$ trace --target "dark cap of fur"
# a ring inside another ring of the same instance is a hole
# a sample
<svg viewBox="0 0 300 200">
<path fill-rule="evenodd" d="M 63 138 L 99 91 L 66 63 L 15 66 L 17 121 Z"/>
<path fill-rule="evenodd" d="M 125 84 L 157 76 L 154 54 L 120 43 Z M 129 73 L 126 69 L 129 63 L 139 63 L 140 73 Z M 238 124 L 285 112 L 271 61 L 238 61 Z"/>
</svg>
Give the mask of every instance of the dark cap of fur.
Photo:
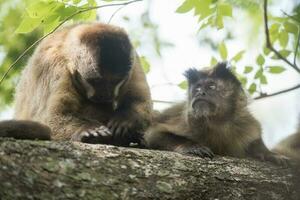
<svg viewBox="0 0 300 200">
<path fill-rule="evenodd" d="M 114 74 L 124 74 L 128 72 L 131 68 L 133 61 L 132 54 L 133 48 L 129 39 L 128 35 L 121 29 L 113 26 L 105 25 L 101 25 L 101 27 L 97 29 L 97 26 L 94 30 L 92 29 L 84 33 L 81 39 L 81 41 L 87 44 L 93 50 L 94 50 L 97 56 L 97 62 L 101 67 L 101 71 L 108 71 Z"/>
<path fill-rule="evenodd" d="M 185 71 L 184 74 L 184 75 L 189 83 L 194 83 L 200 79 L 198 78 L 205 77 L 213 77 L 231 81 L 236 84 L 238 85 L 242 85 L 241 84 L 237 78 L 232 72 L 228 66 L 227 62 L 223 62 L 219 63 L 215 66 L 214 67 L 207 70 L 198 70 L 194 68 L 191 68 Z"/>
<path fill-rule="evenodd" d="M 195 83 L 199 78 L 199 71 L 197 69 L 193 68 L 190 68 L 184 72 L 184 75 L 189 83 Z"/>
<path fill-rule="evenodd" d="M 100 48 L 100 53 L 99 62 L 101 66 L 104 69 L 108 70 L 116 74 L 122 73 L 121 74 L 125 73 L 129 71 L 132 65 L 132 58 L 131 56 L 132 48 L 131 44 L 127 35 L 121 32 L 113 33 L 107 32 L 109 33 L 103 33 L 99 39 L 98 38 L 97 44 Z"/>
<path fill-rule="evenodd" d="M 227 62 L 223 62 L 219 63 L 214 67 L 212 72 L 211 75 L 222 79 L 231 81 L 238 85 L 241 85 L 240 81 L 237 78 L 230 69 L 230 67 Z"/>
</svg>

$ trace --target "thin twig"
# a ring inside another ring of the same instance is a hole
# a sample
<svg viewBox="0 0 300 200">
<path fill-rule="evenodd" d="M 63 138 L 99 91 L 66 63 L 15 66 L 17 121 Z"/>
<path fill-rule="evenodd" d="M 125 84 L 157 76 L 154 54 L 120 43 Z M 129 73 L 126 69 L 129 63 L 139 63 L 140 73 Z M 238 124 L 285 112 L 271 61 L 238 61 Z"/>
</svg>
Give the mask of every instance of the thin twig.
<svg viewBox="0 0 300 200">
<path fill-rule="evenodd" d="M 40 38 L 27 48 L 14 62 L 10 65 L 8 69 L 3 76 L 0 81 L 0 86 L 1 84 L 8 74 L 13 68 L 19 60 L 23 58 L 30 50 L 44 39 L 54 32 L 66 22 L 71 19 L 75 16 L 85 12 L 106 7 L 119 6 L 123 6 L 131 4 L 137 2 L 142 1 L 144 0 L 133 0 L 131 1 L 130 1 L 123 3 L 109 4 L 98 6 L 89 7 L 78 11 L 70 15 L 58 25 L 50 32 L 42 37 Z"/>
<path fill-rule="evenodd" d="M 290 88 L 286 89 L 276 92 L 269 94 L 263 94 L 259 96 L 254 98 L 256 100 L 262 99 L 268 97 L 270 97 L 278 95 L 289 92 L 293 90 L 295 90 L 300 88 L 300 84 L 297 85 Z"/>
<path fill-rule="evenodd" d="M 174 104 L 175 102 L 168 101 L 158 100 L 152 100 L 153 103 L 161 103 L 170 104 Z"/>
<path fill-rule="evenodd" d="M 272 45 L 270 39 L 269 31 L 268 27 L 267 4 L 268 1 L 266 0 L 264 0 L 264 18 L 265 30 L 266 40 L 267 48 L 268 48 L 279 58 L 290 66 L 296 71 L 299 73 L 300 73 L 300 69 L 295 65 L 288 60 L 277 51 Z"/>
<path fill-rule="evenodd" d="M 299 47 L 300 39 L 300 27 L 298 27 L 298 35 L 296 40 L 296 44 L 294 56 L 294 65 L 297 66 L 297 56 Z"/>
<path fill-rule="evenodd" d="M 110 24 L 115 15 L 122 9 L 128 5 L 123 5 L 125 6 L 120 7 L 114 11 L 114 12 L 111 16 L 107 23 L 108 24 Z"/>
<path fill-rule="evenodd" d="M 300 23 L 300 20 L 296 18 L 295 17 L 290 15 L 285 12 L 286 11 L 280 10 L 284 13 L 283 14 L 292 19 L 298 23 Z"/>
</svg>

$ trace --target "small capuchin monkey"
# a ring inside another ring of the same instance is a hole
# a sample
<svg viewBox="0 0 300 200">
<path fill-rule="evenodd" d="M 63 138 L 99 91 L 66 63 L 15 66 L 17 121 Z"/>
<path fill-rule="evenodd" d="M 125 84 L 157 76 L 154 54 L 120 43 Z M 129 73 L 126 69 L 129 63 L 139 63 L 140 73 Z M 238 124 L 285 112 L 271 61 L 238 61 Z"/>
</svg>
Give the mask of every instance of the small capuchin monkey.
<svg viewBox="0 0 300 200">
<path fill-rule="evenodd" d="M 295 160 L 300 161 L 300 123 L 298 126 L 298 130 L 293 134 L 284 139 L 276 145 L 273 151 L 291 158 Z"/>
<path fill-rule="evenodd" d="M 38 139 L 51 138 L 55 140 L 69 140 L 90 143 L 100 143 L 122 145 L 126 146 L 132 142 L 139 142 L 140 134 L 151 124 L 152 103 L 149 88 L 137 54 L 126 32 L 121 28 L 107 24 L 95 23 L 83 23 L 65 27 L 50 35 L 39 44 L 22 73 L 21 78 L 16 88 L 15 101 L 15 119 L 28 121 L 5 121 L 0 123 L 1 136 L 28 139 L 34 138 Z"/>
<path fill-rule="evenodd" d="M 261 127 L 258 121 L 252 116 L 247 107 L 247 97 L 240 82 L 228 68 L 226 63 L 218 63 L 215 67 L 202 70 L 188 69 L 184 74 L 188 82 L 188 95 L 187 100 L 171 107 L 155 117 L 153 124 L 146 132 L 144 136 L 145 145 L 150 148 L 156 149 L 173 151 L 185 154 L 212 158 L 215 154 L 225 156 L 241 157 L 239 158 L 250 157 L 270 161 L 280 164 L 286 164 L 286 158 L 269 151 L 264 144 L 261 137 Z"/>
</svg>

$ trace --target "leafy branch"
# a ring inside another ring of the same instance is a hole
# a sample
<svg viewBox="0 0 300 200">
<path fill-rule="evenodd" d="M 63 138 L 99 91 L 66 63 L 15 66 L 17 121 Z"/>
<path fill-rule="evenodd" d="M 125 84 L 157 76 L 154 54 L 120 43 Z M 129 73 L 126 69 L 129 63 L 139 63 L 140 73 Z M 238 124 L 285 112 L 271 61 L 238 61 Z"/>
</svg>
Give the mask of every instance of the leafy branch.
<svg viewBox="0 0 300 200">
<path fill-rule="evenodd" d="M 296 71 L 300 74 L 300 69 L 297 65 L 296 61 L 297 59 L 297 55 L 299 46 L 300 34 L 300 28 L 298 31 L 298 35 L 296 39 L 296 43 L 294 59 L 293 63 L 286 58 L 278 51 L 274 48 L 272 44 L 270 39 L 270 35 L 268 25 L 268 14 L 267 10 L 268 0 L 264 0 L 263 8 L 264 12 L 264 22 L 265 30 L 266 44 L 267 48 L 271 50 L 277 57 L 286 63 Z M 296 85 L 287 89 L 281 90 L 270 94 L 262 93 L 261 92 L 260 96 L 253 98 L 256 99 L 256 100 L 274 96 L 288 92 L 295 90 L 300 88 L 300 84 Z M 287 15 L 286 12 L 285 15 Z"/>
<path fill-rule="evenodd" d="M 98 6 L 93 6 L 82 9 L 72 14 L 67 17 L 57 25 L 54 29 L 37 40 L 20 54 L 20 55 L 8 68 L 8 69 L 3 76 L 0 81 L 0 86 L 9 73 L 22 58 L 34 47 L 44 39 L 54 32 L 65 23 L 74 17 L 78 15 L 89 11 L 98 9 L 106 7 L 120 6 L 124 6 L 137 2 L 142 1 L 144 0 L 131 0 L 133 1 L 129 1 L 122 3 L 109 4 Z"/>
<path fill-rule="evenodd" d="M 286 63 L 296 71 L 299 73 L 300 73 L 300 70 L 297 65 L 296 65 L 291 62 L 286 58 L 278 51 L 274 48 L 271 42 L 270 37 L 268 25 L 268 17 L 267 8 L 268 0 L 264 0 L 264 6 L 263 4 L 264 10 L 264 22 L 265 28 L 266 44 L 267 48 L 271 50 L 276 56 Z"/>
</svg>

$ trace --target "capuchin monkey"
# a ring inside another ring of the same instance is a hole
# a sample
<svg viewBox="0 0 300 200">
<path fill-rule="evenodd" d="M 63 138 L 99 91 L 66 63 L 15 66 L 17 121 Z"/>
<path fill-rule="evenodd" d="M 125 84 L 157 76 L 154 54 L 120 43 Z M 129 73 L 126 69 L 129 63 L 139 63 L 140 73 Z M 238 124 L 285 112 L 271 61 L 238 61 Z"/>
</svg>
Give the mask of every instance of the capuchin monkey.
<svg viewBox="0 0 300 200">
<path fill-rule="evenodd" d="M 90 143 L 98 143 L 122 145 L 126 146 L 130 143 L 139 141 L 140 135 L 149 125 L 151 121 L 152 103 L 148 85 L 138 57 L 125 31 L 118 27 L 110 25 L 97 23 L 88 23 L 66 27 L 52 34 L 40 43 L 23 71 L 16 89 L 15 100 L 15 120 L 31 120 L 40 123 L 11 121 L 2 122 L 2 127 L 12 127 L 15 122 L 15 130 L 20 133 L 3 132 L 1 136 L 29 139 L 34 138 L 39 139 L 50 138 L 44 135 L 49 134 L 53 140 L 69 140 Z M 28 127 L 28 131 L 20 131 L 22 126 Z M 51 134 L 46 126 L 51 129 Z"/>
<path fill-rule="evenodd" d="M 293 159 L 294 160 L 300 161 L 300 123 L 299 123 L 297 132 L 289 136 L 283 140 L 277 145 L 275 147 L 273 150 L 273 151 L 284 155 Z"/>
<path fill-rule="evenodd" d="M 239 158 L 250 157 L 270 161 L 280 164 L 286 164 L 286 158 L 269 151 L 264 144 L 261 137 L 261 127 L 259 123 L 247 109 L 247 97 L 239 81 L 227 67 L 227 63 L 218 63 L 215 67 L 203 70 L 189 69 L 184 74 L 188 82 L 188 95 L 187 100 L 172 107 L 164 111 L 154 119 L 153 125 L 147 130 L 144 136 L 145 145 L 149 148 L 173 151 L 185 154 L 212 158 L 215 154 L 225 156 L 241 157 Z"/>
</svg>

